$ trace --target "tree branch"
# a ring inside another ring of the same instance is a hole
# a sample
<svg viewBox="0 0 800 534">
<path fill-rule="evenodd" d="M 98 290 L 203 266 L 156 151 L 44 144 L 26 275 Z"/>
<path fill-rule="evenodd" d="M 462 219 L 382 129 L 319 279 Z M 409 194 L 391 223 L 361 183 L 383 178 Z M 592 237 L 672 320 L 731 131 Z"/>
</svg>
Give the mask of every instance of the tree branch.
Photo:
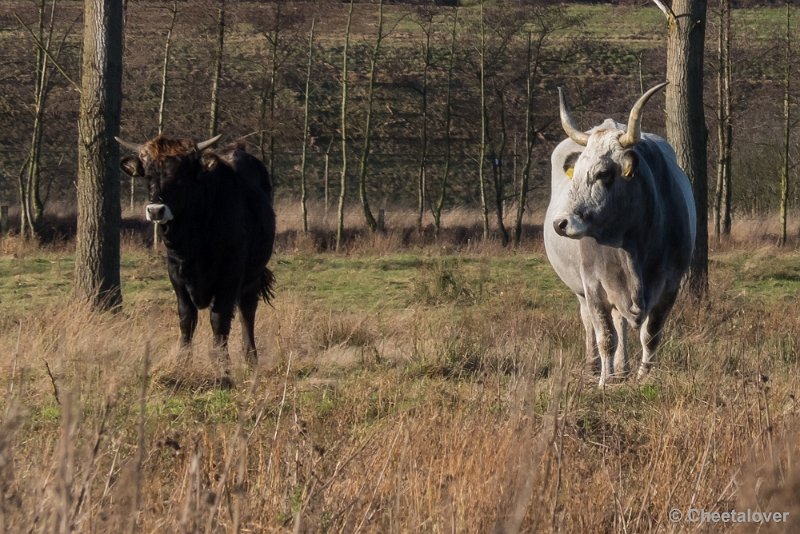
<svg viewBox="0 0 800 534">
<path fill-rule="evenodd" d="M 14 15 L 18 22 L 27 30 L 37 46 L 48 58 L 69 83 L 72 85 L 73 89 L 79 93 L 81 92 L 80 85 L 75 82 L 66 72 L 58 62 L 56 58 L 51 54 L 47 46 L 44 45 L 29 26 L 22 20 L 15 11 Z"/>
<path fill-rule="evenodd" d="M 50 379 L 52 385 L 54 397 L 58 405 L 61 404 L 59 395 L 59 391 L 57 383 L 55 378 L 47 361 L 43 359 L 46 369 L 47 373 Z"/>
<path fill-rule="evenodd" d="M 664 14 L 668 20 L 672 21 L 676 19 L 676 16 L 674 12 L 660 0 L 652 0 L 656 5 Z"/>
</svg>

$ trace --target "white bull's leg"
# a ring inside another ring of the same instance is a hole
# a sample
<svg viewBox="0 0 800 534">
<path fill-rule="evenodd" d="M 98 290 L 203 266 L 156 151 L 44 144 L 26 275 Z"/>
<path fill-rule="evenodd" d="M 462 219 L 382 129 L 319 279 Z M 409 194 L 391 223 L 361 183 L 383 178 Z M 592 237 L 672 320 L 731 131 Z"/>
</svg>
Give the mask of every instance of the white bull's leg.
<svg viewBox="0 0 800 534">
<path fill-rule="evenodd" d="M 616 350 L 618 340 L 612 317 L 610 311 L 597 306 L 591 306 L 590 311 L 600 358 L 600 377 L 598 386 L 601 388 L 607 384 L 613 372 L 612 364 L 613 362 L 612 357 Z"/>
<path fill-rule="evenodd" d="M 642 346 L 642 359 L 637 376 L 641 380 L 649 371 L 652 365 L 652 361 L 661 340 L 664 325 L 677 296 L 678 288 L 667 290 L 661 301 L 653 309 L 646 319 L 641 328 L 640 339 Z"/>
<path fill-rule="evenodd" d="M 615 378 L 623 378 L 628 375 L 630 370 L 629 365 L 627 349 L 627 321 L 615 308 L 612 312 L 612 318 L 617 340 L 613 363 L 613 373 Z"/>
<path fill-rule="evenodd" d="M 580 312 L 585 332 L 585 359 L 586 367 L 593 375 L 599 373 L 600 369 L 600 363 L 595 334 L 590 312 L 586 299 L 583 296 L 577 295 L 580 306 Z"/>
<path fill-rule="evenodd" d="M 645 321 L 641 328 L 640 337 L 642 348 L 642 360 L 636 377 L 640 379 L 647 375 L 652 365 L 652 361 L 661 339 L 661 327 L 663 323 L 658 328 L 651 314 Z"/>
</svg>

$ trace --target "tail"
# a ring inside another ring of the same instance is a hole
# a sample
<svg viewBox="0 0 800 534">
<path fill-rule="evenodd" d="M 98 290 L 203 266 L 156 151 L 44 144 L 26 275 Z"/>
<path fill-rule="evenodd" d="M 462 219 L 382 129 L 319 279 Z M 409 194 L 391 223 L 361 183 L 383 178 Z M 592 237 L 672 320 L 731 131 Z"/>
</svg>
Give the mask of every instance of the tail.
<svg viewBox="0 0 800 534">
<path fill-rule="evenodd" d="M 266 303 L 271 305 L 271 302 L 275 295 L 274 292 L 275 276 L 269 268 L 265 267 L 262 274 L 261 282 L 258 293 L 259 295 Z"/>
</svg>

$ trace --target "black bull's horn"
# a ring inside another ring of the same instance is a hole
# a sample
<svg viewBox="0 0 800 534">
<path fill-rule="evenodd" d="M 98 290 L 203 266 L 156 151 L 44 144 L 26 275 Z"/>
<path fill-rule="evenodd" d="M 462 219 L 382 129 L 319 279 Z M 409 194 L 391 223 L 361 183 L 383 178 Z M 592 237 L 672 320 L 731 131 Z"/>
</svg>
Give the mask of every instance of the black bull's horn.
<svg viewBox="0 0 800 534">
<path fill-rule="evenodd" d="M 222 136 L 222 133 L 216 136 L 204 141 L 197 144 L 197 151 L 201 151 L 212 146 L 217 143 Z"/>
<path fill-rule="evenodd" d="M 122 147 L 132 152 L 138 153 L 144 145 L 138 144 L 126 141 L 120 138 L 115 136 L 114 138 L 120 145 Z"/>
<path fill-rule="evenodd" d="M 137 153 L 141 150 L 144 145 L 130 142 L 115 136 L 115 140 L 124 148 L 132 152 Z M 222 136 L 222 133 L 216 136 L 196 144 L 198 151 L 201 151 L 212 146 L 217 143 Z"/>
</svg>

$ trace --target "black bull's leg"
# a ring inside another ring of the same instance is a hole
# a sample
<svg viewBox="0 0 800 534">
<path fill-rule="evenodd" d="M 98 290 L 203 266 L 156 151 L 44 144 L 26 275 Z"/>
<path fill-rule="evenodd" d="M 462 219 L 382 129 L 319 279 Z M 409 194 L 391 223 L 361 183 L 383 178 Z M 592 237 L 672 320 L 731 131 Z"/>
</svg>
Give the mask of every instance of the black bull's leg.
<svg viewBox="0 0 800 534">
<path fill-rule="evenodd" d="M 220 299 L 217 299 L 212 306 L 210 315 L 213 334 L 213 346 L 211 350 L 212 363 L 216 365 L 217 369 L 217 379 L 221 387 L 228 388 L 233 387 L 233 381 L 231 376 L 230 359 L 228 352 L 228 339 L 231 327 L 234 306 L 234 302 Z"/>
</svg>

